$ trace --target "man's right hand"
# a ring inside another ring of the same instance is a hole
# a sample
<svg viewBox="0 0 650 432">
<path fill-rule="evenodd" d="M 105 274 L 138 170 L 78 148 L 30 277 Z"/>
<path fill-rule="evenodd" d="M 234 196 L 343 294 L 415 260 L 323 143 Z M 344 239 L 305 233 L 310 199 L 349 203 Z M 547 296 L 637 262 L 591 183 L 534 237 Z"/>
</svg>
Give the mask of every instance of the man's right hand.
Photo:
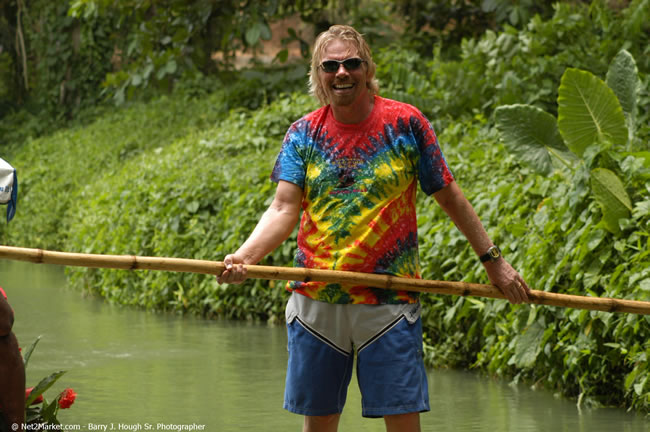
<svg viewBox="0 0 650 432">
<path fill-rule="evenodd" d="M 223 273 L 219 276 L 217 278 L 218 283 L 222 284 L 226 283 L 231 284 L 240 284 L 244 282 L 247 278 L 246 273 L 247 273 L 246 269 L 243 264 L 243 259 L 234 254 L 228 254 L 224 259 L 224 263 L 226 268 Z"/>
</svg>

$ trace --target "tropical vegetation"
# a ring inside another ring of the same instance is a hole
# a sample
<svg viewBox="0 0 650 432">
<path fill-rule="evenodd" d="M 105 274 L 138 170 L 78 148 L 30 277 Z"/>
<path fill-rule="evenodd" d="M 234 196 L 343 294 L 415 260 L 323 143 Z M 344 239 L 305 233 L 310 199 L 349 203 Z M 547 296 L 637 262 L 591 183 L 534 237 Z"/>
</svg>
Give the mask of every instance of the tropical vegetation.
<svg viewBox="0 0 650 432">
<path fill-rule="evenodd" d="M 306 60 L 287 61 L 288 51 L 279 51 L 274 64 L 235 68 L 233 59 L 243 50 L 259 51 L 273 20 L 296 13 L 316 28 L 333 21 L 355 24 L 372 41 L 382 95 L 415 104 L 431 119 L 455 176 L 495 241 L 533 289 L 572 294 L 650 300 L 650 0 L 559 2 L 547 7 L 531 1 L 394 1 L 338 2 L 230 1 L 220 11 L 209 1 L 166 0 L 164 9 L 146 0 L 45 2 L 17 0 L 6 3 L 0 29 L 7 29 L 21 10 L 25 45 L 10 55 L 0 51 L 0 63 L 11 66 L 0 79 L 0 152 L 17 169 L 20 187 L 17 218 L 0 228 L 3 244 L 81 252 L 220 259 L 244 240 L 271 199 L 274 186 L 268 178 L 287 126 L 317 105 L 306 93 Z M 513 306 L 501 300 L 425 295 L 422 300 L 427 362 L 437 367 L 472 368 L 576 398 L 579 405 L 614 405 L 645 413 L 650 410 L 650 317 L 526 305 Z M 180 273 L 68 269 L 71 285 L 116 303 L 204 316 L 281 322 L 286 294 L 281 283 L 252 280 L 241 286 L 218 285 L 214 277 Z M 419 221 L 422 274 L 429 279 L 488 282 L 482 267 L 464 238 L 432 200 L 421 195 Z M 262 262 L 267 265 L 291 265 L 294 235 Z M 308 53 L 304 33 L 292 28 L 285 39 Z M 218 62 L 205 60 L 208 48 L 221 52 Z M 40 28 L 61 39 L 52 44 Z M 27 6 L 43 4 L 42 13 Z"/>
</svg>

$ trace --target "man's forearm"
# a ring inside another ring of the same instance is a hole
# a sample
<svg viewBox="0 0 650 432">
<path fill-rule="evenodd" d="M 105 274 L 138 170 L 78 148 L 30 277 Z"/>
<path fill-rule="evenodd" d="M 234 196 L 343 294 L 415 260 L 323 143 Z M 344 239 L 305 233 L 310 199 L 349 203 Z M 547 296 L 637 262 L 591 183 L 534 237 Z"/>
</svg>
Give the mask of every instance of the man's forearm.
<svg viewBox="0 0 650 432">
<path fill-rule="evenodd" d="M 262 258 L 277 247 L 289 237 L 299 219 L 303 192 L 300 186 L 280 180 L 273 201 L 266 211 L 249 237 L 239 249 L 233 254 L 226 255 L 224 259 L 226 270 L 216 279 L 220 283 L 242 283 L 246 278 L 246 270 L 242 264 L 254 265 L 258 263 Z"/>
<path fill-rule="evenodd" d="M 465 197 L 457 184 L 453 182 L 444 189 L 434 195 L 437 202 L 467 239 L 470 244 L 477 255 L 484 254 L 493 243 L 487 233 L 473 207 Z"/>
<path fill-rule="evenodd" d="M 265 256 L 285 241 L 290 235 L 294 228 L 298 219 L 298 215 L 294 212 L 276 208 L 271 206 L 263 215 L 254 230 L 249 237 L 235 253 L 243 259 L 245 264 L 256 264 Z"/>
<path fill-rule="evenodd" d="M 473 208 L 458 186 L 453 181 L 451 184 L 434 194 L 436 200 L 468 240 L 477 255 L 485 254 L 493 244 Z M 489 260 L 483 264 L 491 283 L 497 286 L 511 303 L 517 304 L 528 300 L 529 287 L 519 273 L 502 257 L 493 262 Z"/>
</svg>

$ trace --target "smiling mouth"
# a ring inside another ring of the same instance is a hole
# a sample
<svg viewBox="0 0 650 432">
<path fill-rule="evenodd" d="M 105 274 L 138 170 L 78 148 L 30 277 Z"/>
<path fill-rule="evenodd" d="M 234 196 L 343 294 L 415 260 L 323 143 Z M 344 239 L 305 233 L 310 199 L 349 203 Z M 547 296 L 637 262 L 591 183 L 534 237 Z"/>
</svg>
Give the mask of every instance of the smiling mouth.
<svg viewBox="0 0 650 432">
<path fill-rule="evenodd" d="M 336 90 L 345 90 L 350 89 L 354 87 L 354 84 L 350 83 L 345 83 L 347 84 L 334 84 L 333 87 Z"/>
</svg>

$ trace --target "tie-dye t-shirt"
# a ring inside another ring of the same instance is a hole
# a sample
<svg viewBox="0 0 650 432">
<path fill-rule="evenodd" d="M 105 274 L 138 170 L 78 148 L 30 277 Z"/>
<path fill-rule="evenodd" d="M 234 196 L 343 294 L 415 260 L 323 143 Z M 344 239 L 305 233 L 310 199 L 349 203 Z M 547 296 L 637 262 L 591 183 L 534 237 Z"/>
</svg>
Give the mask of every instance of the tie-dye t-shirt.
<svg viewBox="0 0 650 432">
<path fill-rule="evenodd" d="M 272 181 L 285 180 L 303 188 L 302 214 L 294 265 L 300 267 L 383 274 L 420 279 L 416 213 L 416 195 L 418 179 L 423 192 L 430 195 L 454 180 L 440 149 L 432 126 L 419 110 L 410 105 L 375 96 L 373 112 L 362 123 L 350 125 L 335 121 L 329 105 L 310 113 L 293 124 L 287 133 L 271 176 Z M 418 300 L 418 293 L 312 281 L 306 282 L 290 281 L 286 288 L 316 300 L 340 304 L 379 304 L 412 303 Z"/>
</svg>

